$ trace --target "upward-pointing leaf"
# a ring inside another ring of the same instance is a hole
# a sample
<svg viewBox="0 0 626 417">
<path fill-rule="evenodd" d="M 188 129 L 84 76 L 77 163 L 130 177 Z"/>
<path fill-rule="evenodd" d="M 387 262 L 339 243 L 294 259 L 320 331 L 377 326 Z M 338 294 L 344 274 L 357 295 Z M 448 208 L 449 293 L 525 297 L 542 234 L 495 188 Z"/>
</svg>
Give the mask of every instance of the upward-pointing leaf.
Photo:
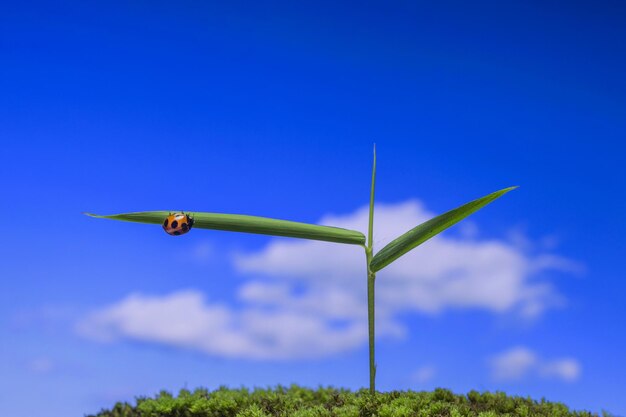
<svg viewBox="0 0 626 417">
<path fill-rule="evenodd" d="M 380 270 L 419 245 L 453 225 L 485 206 L 501 196 L 518 187 L 510 187 L 495 192 L 461 206 L 429 220 L 421 224 L 402 235 L 391 242 L 378 252 L 372 259 L 370 265 L 370 269 L 375 272 Z"/>
<path fill-rule="evenodd" d="M 350 244 L 364 245 L 365 237 L 361 232 L 345 229 L 262 217 L 242 215 L 199 212 L 187 212 L 194 220 L 194 228 L 210 229 L 241 232 L 308 239 Z M 144 212 L 127 213 L 112 215 L 97 215 L 89 213 L 84 213 L 92 217 L 153 224 L 161 224 L 169 214 L 177 211 L 150 211 Z"/>
</svg>

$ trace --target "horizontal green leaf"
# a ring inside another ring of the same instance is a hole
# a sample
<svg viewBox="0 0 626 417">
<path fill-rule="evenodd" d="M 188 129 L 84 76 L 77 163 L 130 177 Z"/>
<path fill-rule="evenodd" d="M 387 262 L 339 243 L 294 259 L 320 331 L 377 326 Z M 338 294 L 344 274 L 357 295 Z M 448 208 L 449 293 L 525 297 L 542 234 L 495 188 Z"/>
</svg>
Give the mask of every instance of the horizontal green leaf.
<svg viewBox="0 0 626 417">
<path fill-rule="evenodd" d="M 380 270 L 411 250 L 453 225 L 462 220 L 516 187 L 510 187 L 495 192 L 461 206 L 429 220 L 419 225 L 392 241 L 377 253 L 372 259 L 370 265 L 370 269 L 375 272 Z"/>
<path fill-rule="evenodd" d="M 350 244 L 364 245 L 366 237 L 360 232 L 341 228 L 325 226 L 253 216 L 243 215 L 199 212 L 185 212 L 194 218 L 194 228 L 198 228 L 240 232 L 299 238 Z M 89 213 L 84 214 L 94 217 L 141 223 L 162 224 L 167 216 L 175 211 L 150 211 L 118 214 L 114 215 L 97 215 Z"/>
</svg>

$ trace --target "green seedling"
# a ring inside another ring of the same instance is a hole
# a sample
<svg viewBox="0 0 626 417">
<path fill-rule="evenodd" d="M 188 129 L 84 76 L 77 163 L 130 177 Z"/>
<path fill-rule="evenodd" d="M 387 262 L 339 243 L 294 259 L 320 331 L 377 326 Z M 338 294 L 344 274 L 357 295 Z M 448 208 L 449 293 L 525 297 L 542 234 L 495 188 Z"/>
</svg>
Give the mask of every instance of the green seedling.
<svg viewBox="0 0 626 417">
<path fill-rule="evenodd" d="M 375 287 L 376 273 L 384 268 L 408 252 L 517 187 L 510 187 L 492 193 L 463 205 L 431 219 L 408 231 L 391 242 L 374 255 L 373 244 L 374 204 L 376 169 L 376 149 L 374 149 L 369 211 L 367 240 L 363 233 L 354 230 L 254 216 L 198 212 L 187 212 L 193 219 L 193 228 L 240 232 L 289 237 L 363 246 L 365 253 L 367 278 L 370 392 L 375 393 L 376 366 L 375 361 Z M 93 217 L 161 225 L 172 211 L 150 211 L 107 215 L 86 214 Z"/>
</svg>

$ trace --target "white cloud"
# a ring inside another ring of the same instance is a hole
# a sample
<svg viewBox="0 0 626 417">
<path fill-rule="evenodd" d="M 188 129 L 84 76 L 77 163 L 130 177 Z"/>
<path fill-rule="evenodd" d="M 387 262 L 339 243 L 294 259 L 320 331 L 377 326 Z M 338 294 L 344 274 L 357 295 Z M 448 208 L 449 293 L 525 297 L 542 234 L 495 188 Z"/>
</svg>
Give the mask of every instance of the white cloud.
<svg viewBox="0 0 626 417">
<path fill-rule="evenodd" d="M 553 377 L 567 381 L 574 381 L 578 379 L 581 373 L 581 365 L 576 359 L 570 358 L 563 358 L 561 359 L 553 360 L 542 364 L 540 371 L 541 375 L 545 377 Z"/>
<path fill-rule="evenodd" d="M 416 250 L 410 252 L 380 272 L 377 281 L 377 305 L 382 313 L 391 316 L 402 311 L 416 311 L 433 314 L 450 309 L 469 308 L 485 309 L 496 313 L 515 312 L 527 317 L 538 316 L 548 308 L 560 305 L 564 300 L 549 282 L 536 279 L 547 270 L 559 270 L 569 272 L 579 267 L 574 262 L 552 254 L 542 253 L 536 254 L 509 241 L 492 239 L 475 239 L 478 227 L 474 226 L 470 237 L 461 238 L 445 235 L 434 238 Z M 364 280 L 365 266 L 362 248 L 348 245 L 333 245 L 321 242 L 276 240 L 257 253 L 240 254 L 235 257 L 235 265 L 241 272 L 255 274 L 288 287 L 302 282 L 311 289 L 310 296 L 327 292 L 347 294 L 350 299 L 345 301 L 356 306 L 364 303 Z M 401 204 L 378 204 L 375 213 L 375 246 L 380 249 L 389 241 L 434 215 L 426 210 L 420 202 L 412 200 Z M 346 216 L 327 216 L 320 223 L 364 231 L 367 227 L 368 207 L 363 207 L 354 213 Z"/>
<path fill-rule="evenodd" d="M 422 384 L 429 382 L 435 377 L 436 373 L 436 368 L 431 365 L 425 365 L 415 370 L 411 375 L 411 380 L 417 383 Z"/>
<path fill-rule="evenodd" d="M 572 382 L 578 379 L 581 373 L 581 367 L 578 361 L 572 358 L 562 358 L 550 360 L 546 360 L 541 358 L 535 353 L 529 349 L 521 346 L 515 347 L 492 357 L 489 361 L 491 369 L 491 375 L 494 380 L 501 381 L 518 381 L 531 376 L 560 379 L 568 382 Z"/>
<path fill-rule="evenodd" d="M 81 334 L 99 340 L 134 339 L 195 349 L 218 356 L 284 359 L 319 357 L 355 349 L 367 343 L 366 267 L 363 249 L 358 246 L 299 240 L 275 239 L 258 252 L 236 254 L 233 259 L 236 270 L 249 277 L 237 290 L 240 307 L 235 308 L 225 304 L 206 300 L 202 293 L 192 290 L 159 296 L 135 294 L 89 315 L 76 327 Z M 576 266 L 573 262 L 549 253 L 538 253 L 507 240 L 479 239 L 479 228 L 474 224 L 457 238 L 448 234 L 434 238 L 378 273 L 376 292 L 377 336 L 403 337 L 405 329 L 398 316 L 407 312 L 435 314 L 454 309 L 482 309 L 497 313 L 515 313 L 527 317 L 537 317 L 548 308 L 562 304 L 563 298 L 548 281 L 539 279 L 549 270 L 571 271 Z M 412 200 L 398 204 L 378 204 L 375 213 L 375 248 L 380 249 L 387 242 L 434 215 L 426 210 L 418 200 Z M 367 230 L 368 207 L 363 207 L 353 213 L 342 216 L 326 216 L 319 223 L 358 230 Z"/>
<path fill-rule="evenodd" d="M 519 380 L 524 378 L 537 364 L 537 358 L 535 354 L 527 348 L 521 347 L 516 347 L 497 355 L 491 359 L 492 377 L 497 380 Z"/>
<path fill-rule="evenodd" d="M 356 348 L 367 337 L 366 328 L 360 321 L 337 323 L 311 315 L 288 310 L 269 311 L 253 307 L 238 311 L 223 305 L 206 301 L 202 293 L 190 289 L 162 296 L 131 295 L 117 303 L 92 313 L 79 322 L 76 330 L 85 337 L 104 342 L 126 339 L 153 342 L 197 350 L 218 356 L 260 359 L 285 359 L 318 357 Z"/>
</svg>

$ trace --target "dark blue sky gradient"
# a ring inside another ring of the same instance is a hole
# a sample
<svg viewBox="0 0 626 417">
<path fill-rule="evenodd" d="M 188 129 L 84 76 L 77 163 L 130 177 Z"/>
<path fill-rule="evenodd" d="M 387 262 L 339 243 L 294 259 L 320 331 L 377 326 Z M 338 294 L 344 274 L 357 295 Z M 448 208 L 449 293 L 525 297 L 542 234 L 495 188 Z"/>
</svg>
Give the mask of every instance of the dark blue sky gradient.
<svg viewBox="0 0 626 417">
<path fill-rule="evenodd" d="M 320 383 L 359 387 L 366 381 L 365 347 L 354 355 L 292 365 L 253 364 L 143 346 L 101 346 L 78 339 L 71 331 L 72 316 L 115 302 L 134 290 L 163 294 L 182 288 L 200 288 L 231 303 L 238 278 L 224 259 L 211 265 L 225 280 L 206 280 L 207 266 L 190 264 L 184 280 L 172 281 L 182 267 L 163 256 L 207 239 L 226 248 L 255 249 L 267 244 L 268 238 L 218 232 L 192 235 L 181 246 L 146 227 L 92 220 L 80 215 L 84 210 L 101 213 L 178 208 L 189 210 L 242 213 L 315 222 L 326 213 L 349 213 L 368 200 L 372 144 L 376 142 L 379 155 L 378 202 L 398 202 L 417 197 L 436 213 L 508 185 L 522 186 L 474 218 L 486 237 L 501 237 L 514 226 L 533 239 L 558 236 L 558 253 L 586 266 L 583 277 L 555 276 L 553 283 L 568 300 L 567 308 L 549 312 L 529 329 L 505 330 L 485 312 L 459 312 L 437 318 L 412 315 L 406 319 L 414 340 L 379 345 L 380 389 L 411 388 L 400 372 L 410 354 L 437 357 L 449 363 L 437 383 L 457 390 L 492 389 L 565 401 L 575 407 L 626 413 L 626 343 L 624 294 L 626 105 L 626 8 L 622 2 L 429 2 L 358 3 L 136 2 L 3 2 L 0 17 L 0 120 L 2 208 L 6 214 L 0 271 L 0 380 L 0 414 L 20 417 L 15 403 L 38 391 L 48 393 L 53 416 L 92 412 L 117 400 L 151 394 L 161 387 L 231 384 Z M 546 355 L 572 354 L 584 364 L 582 378 L 574 384 L 552 384 L 546 381 L 499 386 L 480 380 L 473 353 L 502 350 L 513 344 L 533 345 Z M 69 369 L 53 375 L 30 376 L 20 367 L 29 357 L 52 356 Z M 41 324 L 36 312 L 55 310 L 63 324 Z M 99 386 L 120 387 L 111 397 L 91 395 Z M 482 334 L 465 355 L 457 346 Z M 202 365 L 212 377 L 189 374 Z M 138 366 L 127 374 L 122 371 L 130 362 Z M 172 365 L 152 369 L 164 360 Z M 48 415 L 32 405 L 35 414 Z"/>
</svg>

